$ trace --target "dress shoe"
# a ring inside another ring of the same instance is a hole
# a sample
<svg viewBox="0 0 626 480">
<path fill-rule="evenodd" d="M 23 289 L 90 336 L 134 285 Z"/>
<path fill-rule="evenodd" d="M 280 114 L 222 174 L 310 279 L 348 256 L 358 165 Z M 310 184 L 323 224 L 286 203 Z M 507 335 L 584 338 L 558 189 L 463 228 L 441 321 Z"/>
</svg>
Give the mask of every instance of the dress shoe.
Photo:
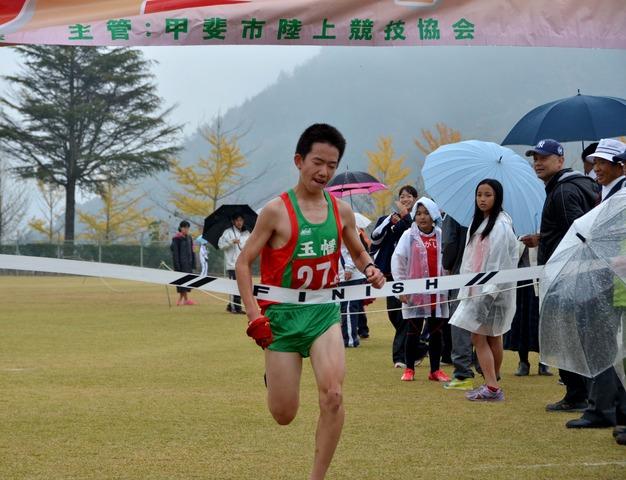
<svg viewBox="0 0 626 480">
<path fill-rule="evenodd" d="M 616 437 L 621 434 L 626 434 L 626 426 L 622 425 L 617 425 L 619 426 L 615 426 L 612 433 L 613 437 Z"/>
<path fill-rule="evenodd" d="M 550 371 L 548 366 L 541 363 L 539 363 L 538 368 L 538 375 L 543 376 L 553 376 L 553 373 Z"/>
<path fill-rule="evenodd" d="M 530 368 L 530 364 L 525 362 L 520 361 L 518 365 L 518 368 L 514 375 L 517 376 L 528 376 L 529 374 Z"/>
<path fill-rule="evenodd" d="M 575 419 L 571 420 L 566 423 L 566 428 L 574 428 L 578 429 L 585 428 L 608 428 L 612 426 L 610 423 L 601 421 L 595 421 L 589 420 L 583 417 L 584 418 Z"/>
<path fill-rule="evenodd" d="M 620 445 L 622 445 L 626 446 L 626 433 L 624 433 L 617 435 L 615 438 L 616 442 Z"/>
<path fill-rule="evenodd" d="M 587 401 L 572 403 L 563 399 L 555 403 L 549 404 L 545 407 L 546 411 L 551 412 L 580 412 L 584 411 L 587 407 Z"/>
</svg>

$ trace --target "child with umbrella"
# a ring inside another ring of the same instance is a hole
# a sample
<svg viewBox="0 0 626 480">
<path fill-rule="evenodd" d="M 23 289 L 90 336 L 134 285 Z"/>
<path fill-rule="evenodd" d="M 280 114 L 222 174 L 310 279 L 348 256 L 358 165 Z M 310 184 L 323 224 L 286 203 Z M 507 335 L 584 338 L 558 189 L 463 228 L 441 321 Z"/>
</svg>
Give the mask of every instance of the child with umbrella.
<svg viewBox="0 0 626 480">
<path fill-rule="evenodd" d="M 515 284 L 501 284 L 497 285 L 474 286 L 461 289 L 458 297 L 462 299 L 450 322 L 451 324 L 470 331 L 472 339 L 485 380 L 485 384 L 466 393 L 466 398 L 471 401 L 504 401 L 504 394 L 498 382 L 503 356 L 502 335 L 510 329 L 516 306 Z M 513 228 L 511 218 L 502 208 L 504 193 L 500 182 L 493 179 L 485 179 L 478 183 L 475 194 L 475 206 L 473 219 L 468 232 L 468 237 L 460 271 L 461 274 L 474 273 L 516 268 L 519 256 L 517 241 Z"/>
</svg>

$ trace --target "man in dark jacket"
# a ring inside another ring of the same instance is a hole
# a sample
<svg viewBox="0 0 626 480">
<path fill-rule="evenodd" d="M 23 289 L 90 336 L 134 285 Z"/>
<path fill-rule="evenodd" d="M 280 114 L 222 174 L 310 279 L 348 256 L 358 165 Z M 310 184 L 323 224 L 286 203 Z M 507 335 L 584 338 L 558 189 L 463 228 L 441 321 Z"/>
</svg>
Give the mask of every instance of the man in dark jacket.
<svg viewBox="0 0 626 480">
<path fill-rule="evenodd" d="M 540 141 L 534 148 L 527 151 L 525 156 L 532 156 L 534 169 L 538 177 L 545 183 L 546 197 L 542 213 L 540 234 L 526 236 L 522 240 L 527 247 L 538 247 L 538 265 L 545 265 L 573 222 L 596 206 L 599 201 L 599 187 L 591 178 L 569 168 L 564 168 L 564 149 L 556 140 L 546 139 Z M 546 411 L 583 411 L 587 406 L 587 387 L 585 378 L 570 371 L 559 370 L 561 378 L 566 387 L 564 399 L 546 406 Z"/>
<path fill-rule="evenodd" d="M 379 217 L 371 236 L 371 252 L 375 257 L 375 264 L 388 280 L 392 280 L 391 269 L 391 259 L 397 243 L 403 232 L 409 228 L 413 220 L 410 213 L 418 197 L 416 188 L 407 184 L 399 190 L 399 198 L 396 204 L 396 208 L 390 215 Z M 388 318 L 396 330 L 393 342 L 392 353 L 395 368 L 406 368 L 405 357 L 405 347 L 407 332 L 407 323 L 402 317 L 401 308 L 403 304 L 394 296 L 387 298 Z"/>
</svg>

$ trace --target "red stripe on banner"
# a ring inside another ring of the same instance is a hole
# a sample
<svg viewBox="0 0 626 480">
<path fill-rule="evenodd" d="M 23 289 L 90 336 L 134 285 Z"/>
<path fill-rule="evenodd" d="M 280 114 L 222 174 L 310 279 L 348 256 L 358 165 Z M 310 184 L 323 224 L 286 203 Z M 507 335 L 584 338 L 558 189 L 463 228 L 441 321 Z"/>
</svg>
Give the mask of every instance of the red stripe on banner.
<svg viewBox="0 0 626 480">
<path fill-rule="evenodd" d="M 20 13 L 26 4 L 27 0 L 2 0 L 0 3 L 0 25 L 7 23 L 15 19 Z"/>
<path fill-rule="evenodd" d="M 249 0 L 149 0 L 145 2 L 144 13 L 148 14 L 153 13 L 176 10 L 189 8 L 213 6 L 245 3 L 249 3 Z"/>
</svg>

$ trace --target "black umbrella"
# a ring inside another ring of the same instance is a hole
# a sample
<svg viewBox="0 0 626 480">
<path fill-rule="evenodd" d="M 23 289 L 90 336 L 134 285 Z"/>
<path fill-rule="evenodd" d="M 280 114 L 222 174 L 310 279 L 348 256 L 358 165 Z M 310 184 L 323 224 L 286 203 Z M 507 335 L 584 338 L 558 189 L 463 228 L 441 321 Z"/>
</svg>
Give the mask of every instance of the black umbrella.
<svg viewBox="0 0 626 480">
<path fill-rule="evenodd" d="M 388 188 L 383 184 L 380 181 L 368 173 L 359 171 L 347 171 L 335 176 L 327 185 L 326 190 L 333 193 L 335 196 L 340 197 L 355 194 L 373 193 Z"/>
<path fill-rule="evenodd" d="M 583 95 L 579 94 L 575 96 L 555 101 L 539 106 L 528 113 L 516 124 L 503 141 L 501 145 L 534 145 L 542 139 L 550 138 L 562 142 L 590 140 L 594 141 L 604 138 L 611 138 L 626 134 L 626 100 L 621 98 Z"/>
<path fill-rule="evenodd" d="M 236 216 L 242 216 L 244 219 L 244 228 L 251 231 L 256 223 L 257 215 L 255 211 L 249 206 L 244 204 L 238 205 L 222 205 L 210 215 L 205 218 L 202 237 L 216 248 L 218 248 L 218 240 L 226 229 L 232 227 L 232 219 Z"/>
</svg>

